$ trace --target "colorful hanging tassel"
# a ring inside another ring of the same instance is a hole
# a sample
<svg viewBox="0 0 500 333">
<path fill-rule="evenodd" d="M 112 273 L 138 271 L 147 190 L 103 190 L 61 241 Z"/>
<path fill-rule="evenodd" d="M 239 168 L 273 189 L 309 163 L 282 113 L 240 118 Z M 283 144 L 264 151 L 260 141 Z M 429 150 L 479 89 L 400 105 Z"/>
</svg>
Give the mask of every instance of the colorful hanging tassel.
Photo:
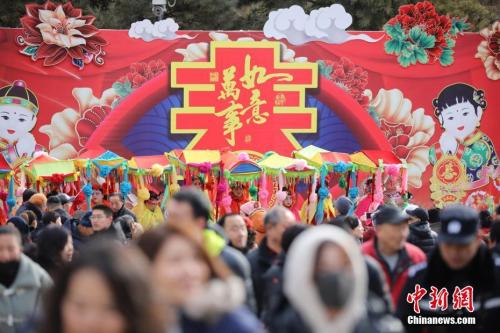
<svg viewBox="0 0 500 333">
<path fill-rule="evenodd" d="M 267 177 L 265 173 L 262 173 L 260 186 L 259 195 L 259 199 L 260 203 L 263 208 L 267 208 L 268 204 L 268 201 L 269 193 L 267 189 Z"/>
<path fill-rule="evenodd" d="M 324 164 L 321 168 L 320 175 L 320 188 L 318 192 L 318 202 L 315 216 L 315 220 L 317 225 L 322 224 L 324 215 L 324 200 L 328 197 L 329 191 L 325 183 L 325 179 L 327 174 L 327 168 Z"/>
</svg>

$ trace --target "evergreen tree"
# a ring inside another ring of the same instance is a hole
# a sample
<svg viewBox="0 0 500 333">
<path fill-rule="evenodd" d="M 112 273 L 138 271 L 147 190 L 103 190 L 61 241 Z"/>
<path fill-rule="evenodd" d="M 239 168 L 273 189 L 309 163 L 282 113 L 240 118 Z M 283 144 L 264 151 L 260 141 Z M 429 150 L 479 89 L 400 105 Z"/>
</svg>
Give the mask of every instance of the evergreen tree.
<svg viewBox="0 0 500 333">
<path fill-rule="evenodd" d="M 182 30 L 262 30 L 270 11 L 291 6 L 295 4 L 303 7 L 306 13 L 318 8 L 330 6 L 333 2 L 342 4 L 353 17 L 353 23 L 349 30 L 382 30 L 383 25 L 396 14 L 400 6 L 409 3 L 416 3 L 417 0 L 282 0 L 176 0 L 175 6 L 167 9 L 167 17 L 174 18 Z M 133 22 L 147 18 L 155 21 L 151 6 L 151 0 L 72 0 L 74 6 L 84 9 L 84 13 L 96 16 L 95 26 L 99 28 L 118 29 L 128 29 Z M 476 31 L 490 24 L 500 17 L 500 5 L 497 0 L 434 0 L 436 8 L 440 14 L 448 13 L 453 16 L 466 17 L 473 26 L 472 29 Z M 46 0 L 0 0 L 0 26 L 7 27 L 20 27 L 19 18 L 25 14 L 24 4 L 29 3 L 44 3 Z M 51 0 L 55 2 L 65 2 L 65 0 Z"/>
</svg>

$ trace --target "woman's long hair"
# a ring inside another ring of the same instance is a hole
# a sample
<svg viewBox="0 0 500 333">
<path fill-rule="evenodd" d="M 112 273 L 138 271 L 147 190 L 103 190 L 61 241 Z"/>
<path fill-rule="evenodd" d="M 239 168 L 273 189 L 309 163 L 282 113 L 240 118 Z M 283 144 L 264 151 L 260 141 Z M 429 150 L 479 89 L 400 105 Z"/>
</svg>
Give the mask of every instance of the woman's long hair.
<svg viewBox="0 0 500 333">
<path fill-rule="evenodd" d="M 53 278 L 58 270 L 62 268 L 64 265 L 61 254 L 67 243 L 70 236 L 69 232 L 65 228 L 54 225 L 50 225 L 42 230 L 37 240 L 37 261 Z"/>
<path fill-rule="evenodd" d="M 80 256 L 63 270 L 55 281 L 54 286 L 47 296 L 44 306 L 44 315 L 39 328 L 39 333 L 63 333 L 63 320 L 61 310 L 62 304 L 67 293 L 69 284 L 74 275 L 84 269 L 92 269 L 98 272 L 106 282 L 111 292 L 118 311 L 122 316 L 125 322 L 125 333 L 162 333 L 166 331 L 165 324 L 165 312 L 159 315 L 149 280 L 149 267 L 147 261 L 141 253 L 134 247 L 125 248 L 116 243 L 110 242 L 106 243 L 100 242 L 90 242 L 81 252 Z"/>
</svg>

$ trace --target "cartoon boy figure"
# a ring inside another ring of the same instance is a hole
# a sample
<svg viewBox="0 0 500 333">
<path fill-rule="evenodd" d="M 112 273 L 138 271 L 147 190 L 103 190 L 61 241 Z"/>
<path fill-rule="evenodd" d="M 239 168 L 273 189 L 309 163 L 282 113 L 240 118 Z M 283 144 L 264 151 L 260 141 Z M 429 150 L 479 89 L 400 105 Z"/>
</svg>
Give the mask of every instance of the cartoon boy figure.
<svg viewBox="0 0 500 333">
<path fill-rule="evenodd" d="M 480 131 L 480 122 L 487 105 L 483 91 L 463 83 L 456 83 L 442 90 L 437 98 L 433 100 L 434 112 L 443 130 L 439 141 L 429 151 L 429 160 L 434 167 L 431 182 L 431 197 L 441 205 L 448 203 L 461 201 L 468 191 L 475 190 L 488 184 L 491 176 L 495 182 L 498 172 L 498 158 L 493 144 L 489 137 Z"/>
<path fill-rule="evenodd" d="M 37 97 L 26 86 L 25 82 L 21 80 L 16 80 L 10 85 L 0 88 L 0 151 L 4 156 L 8 163 L 12 165 L 18 165 L 18 158 L 27 159 L 31 158 L 36 151 L 42 150 L 41 146 L 37 145 L 35 138 L 30 132 L 36 126 L 38 110 L 39 112 Z"/>
</svg>

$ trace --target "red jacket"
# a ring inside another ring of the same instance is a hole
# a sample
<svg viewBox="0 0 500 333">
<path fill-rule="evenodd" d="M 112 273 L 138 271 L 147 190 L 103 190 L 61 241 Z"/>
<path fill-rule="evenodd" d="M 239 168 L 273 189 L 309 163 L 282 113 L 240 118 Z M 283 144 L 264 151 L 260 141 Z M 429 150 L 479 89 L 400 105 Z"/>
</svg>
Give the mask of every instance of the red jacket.
<svg viewBox="0 0 500 333">
<path fill-rule="evenodd" d="M 407 242 L 402 250 L 401 250 L 395 270 L 391 273 L 387 263 L 381 255 L 376 246 L 377 239 L 375 236 L 373 239 L 363 244 L 362 249 L 363 254 L 370 256 L 377 260 L 383 269 L 386 280 L 391 292 L 392 302 L 393 300 L 393 306 L 397 306 L 400 295 L 406 284 L 408 276 L 408 268 L 413 265 L 426 261 L 426 256 L 422 250 L 415 246 Z"/>
</svg>

